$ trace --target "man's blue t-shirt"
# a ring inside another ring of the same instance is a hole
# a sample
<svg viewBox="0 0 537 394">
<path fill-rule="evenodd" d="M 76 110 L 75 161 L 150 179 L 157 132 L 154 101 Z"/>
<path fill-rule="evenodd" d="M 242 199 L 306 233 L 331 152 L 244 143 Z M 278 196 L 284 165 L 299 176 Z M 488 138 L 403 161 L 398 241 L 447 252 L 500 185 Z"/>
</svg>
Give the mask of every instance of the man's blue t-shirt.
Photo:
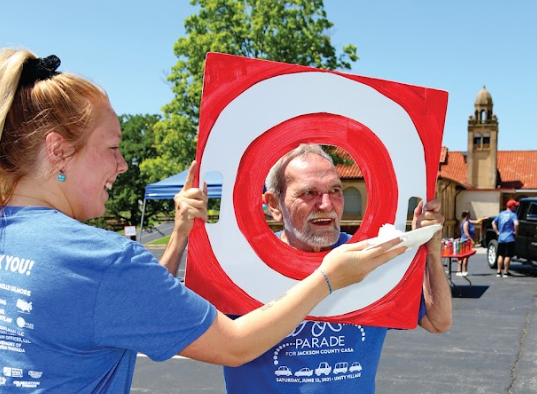
<svg viewBox="0 0 537 394">
<path fill-rule="evenodd" d="M 53 209 L 24 207 L 4 207 L 0 212 L 0 367 L 0 393 L 129 393 L 137 352 L 143 353 L 157 361 L 166 360 L 179 352 L 203 334 L 212 323 L 216 315 L 215 307 L 185 287 L 176 279 L 141 245 L 117 234 L 85 225 Z"/>
<path fill-rule="evenodd" d="M 498 242 L 501 243 L 515 242 L 515 223 L 518 219 L 517 215 L 513 212 L 508 209 L 499 213 L 499 214 L 494 220 L 499 231 Z"/>
<path fill-rule="evenodd" d="M 384 341 L 388 328 L 309 321 L 304 321 L 289 335 L 277 345 L 253 361 L 238 367 L 224 367 L 227 394 L 291 394 L 316 393 L 347 394 L 351 393 L 370 394 L 375 393 L 375 378 Z M 341 233 L 336 247 L 348 241 L 352 235 Z M 426 313 L 422 301 L 419 319 Z"/>
</svg>

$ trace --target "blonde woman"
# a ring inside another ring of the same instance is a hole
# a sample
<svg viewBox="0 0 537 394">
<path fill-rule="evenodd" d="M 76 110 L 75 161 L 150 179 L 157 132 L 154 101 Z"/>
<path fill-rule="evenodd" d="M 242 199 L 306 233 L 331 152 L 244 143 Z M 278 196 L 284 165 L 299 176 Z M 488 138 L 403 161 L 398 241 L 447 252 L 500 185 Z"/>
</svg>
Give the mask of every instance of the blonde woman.
<svg viewBox="0 0 537 394">
<path fill-rule="evenodd" d="M 277 300 L 236 320 L 229 319 L 208 302 L 186 288 L 167 271 L 176 268 L 194 220 L 206 220 L 206 193 L 192 186 L 193 164 L 186 187 L 176 196 L 175 228 L 160 265 L 142 245 L 122 236 L 86 225 L 79 222 L 105 214 L 105 205 L 117 177 L 127 170 L 127 164 L 119 150 L 121 132 L 118 119 L 105 92 L 93 83 L 76 75 L 57 71 L 61 61 L 55 56 L 40 58 L 28 51 L 7 49 L 0 52 L 0 296 L 3 312 L 0 327 L 3 343 L 0 353 L 1 365 L 13 368 L 14 373 L 6 374 L 2 392 L 77 393 L 125 393 L 129 391 L 137 352 L 145 353 L 154 360 L 165 360 L 178 353 L 197 360 L 231 366 L 237 366 L 254 359 L 289 334 L 317 304 L 333 291 L 360 281 L 372 270 L 402 253 L 403 247 L 389 251 L 399 240 L 362 252 L 368 242 L 344 245 L 328 254 L 318 269 Z"/>
</svg>

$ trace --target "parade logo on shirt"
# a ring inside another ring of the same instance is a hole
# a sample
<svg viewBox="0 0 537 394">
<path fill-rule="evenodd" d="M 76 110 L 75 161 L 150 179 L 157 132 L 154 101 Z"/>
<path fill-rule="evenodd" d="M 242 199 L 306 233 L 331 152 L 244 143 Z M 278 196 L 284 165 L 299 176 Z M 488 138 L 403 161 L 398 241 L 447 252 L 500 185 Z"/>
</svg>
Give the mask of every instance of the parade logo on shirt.
<svg viewBox="0 0 537 394">
<path fill-rule="evenodd" d="M 22 299 L 18 299 L 16 303 L 16 306 L 19 310 L 19 312 L 24 313 L 30 313 L 33 308 L 32 306 L 32 302 L 28 302 Z"/>
<path fill-rule="evenodd" d="M 303 322 L 274 350 L 273 363 L 275 367 L 274 374 L 277 383 L 316 383 L 333 382 L 360 378 L 362 373 L 362 365 L 354 355 L 356 343 L 365 341 L 365 331 L 362 326 L 353 326 L 358 331 L 352 335 L 359 334 L 358 341 L 350 341 L 355 344 L 346 344 L 346 336 L 343 331 L 343 325 L 323 322 Z M 295 360 L 300 360 L 298 368 Z"/>
<path fill-rule="evenodd" d="M 42 371 L 36 371 L 30 370 L 29 372 L 28 370 L 28 375 L 33 378 L 36 379 L 42 378 L 41 377 L 43 373 Z"/>
<path fill-rule="evenodd" d="M 35 262 L 32 260 L 15 256 L 4 255 L 0 255 L 0 270 L 9 271 L 16 273 L 30 275 Z"/>
<path fill-rule="evenodd" d="M 40 382 L 38 381 L 14 381 L 13 384 L 15 387 L 22 388 L 30 388 L 34 389 L 38 387 L 40 384 Z"/>
<path fill-rule="evenodd" d="M 23 370 L 19 368 L 5 367 L 3 369 L 3 375 L 7 377 L 20 378 L 24 377 L 23 376 Z"/>
<path fill-rule="evenodd" d="M 33 323 L 30 323 L 26 322 L 24 318 L 20 317 L 19 316 L 16 320 L 16 324 L 21 328 L 25 328 L 34 329 L 34 327 Z"/>
</svg>

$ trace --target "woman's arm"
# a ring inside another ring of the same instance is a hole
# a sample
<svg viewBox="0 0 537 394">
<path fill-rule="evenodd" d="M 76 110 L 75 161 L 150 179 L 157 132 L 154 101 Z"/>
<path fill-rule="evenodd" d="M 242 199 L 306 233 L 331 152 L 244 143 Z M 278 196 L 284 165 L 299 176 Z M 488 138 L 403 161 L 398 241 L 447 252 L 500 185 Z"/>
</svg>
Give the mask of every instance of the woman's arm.
<svg viewBox="0 0 537 394">
<path fill-rule="evenodd" d="M 265 352 L 280 341 L 301 323 L 316 305 L 330 293 L 329 283 L 333 291 L 361 281 L 374 269 L 404 252 L 407 248 L 403 247 L 388 251 L 391 247 L 395 246 L 401 241 L 397 239 L 362 252 L 369 245 L 367 241 L 339 246 L 326 255 L 319 269 L 293 287 L 277 299 L 245 315 L 233 320 L 219 312 L 213 323 L 207 331 L 182 351 L 181 355 L 201 361 L 230 366 L 236 366 L 252 360 Z M 174 198 L 176 205 L 176 221 L 175 228 L 165 253 L 160 261 L 171 273 L 175 275 L 182 252 L 185 246 L 195 217 L 207 221 L 207 201 L 206 192 L 192 187 L 197 164 L 192 162 L 183 190 Z"/>
<path fill-rule="evenodd" d="M 404 252 L 407 248 L 403 247 L 388 251 L 392 247 L 397 245 L 401 240 L 397 239 L 363 252 L 359 251 L 368 246 L 367 241 L 342 245 L 326 255 L 320 268 L 275 300 L 235 320 L 231 319 L 219 312 L 211 327 L 200 337 L 182 351 L 181 355 L 201 361 L 230 366 L 237 366 L 254 359 L 275 345 L 296 328 L 316 305 L 329 295 L 329 286 L 321 270 L 327 275 L 333 291 L 361 281 L 374 269 Z"/>
</svg>

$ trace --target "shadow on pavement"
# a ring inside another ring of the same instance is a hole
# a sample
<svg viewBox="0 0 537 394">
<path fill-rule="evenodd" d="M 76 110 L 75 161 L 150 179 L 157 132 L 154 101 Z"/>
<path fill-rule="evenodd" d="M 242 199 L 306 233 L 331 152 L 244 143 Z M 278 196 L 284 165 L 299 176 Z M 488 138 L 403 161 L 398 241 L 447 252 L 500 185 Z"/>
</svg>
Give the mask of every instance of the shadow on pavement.
<svg viewBox="0 0 537 394">
<path fill-rule="evenodd" d="M 537 277 L 537 267 L 531 264 L 523 264 L 525 265 L 515 266 L 511 265 L 509 271 L 515 276 Z"/>
<path fill-rule="evenodd" d="M 463 286 L 456 285 L 458 286 L 452 286 L 451 290 L 453 298 L 474 298 L 476 299 L 481 297 L 490 286 L 471 285 Z"/>
</svg>

